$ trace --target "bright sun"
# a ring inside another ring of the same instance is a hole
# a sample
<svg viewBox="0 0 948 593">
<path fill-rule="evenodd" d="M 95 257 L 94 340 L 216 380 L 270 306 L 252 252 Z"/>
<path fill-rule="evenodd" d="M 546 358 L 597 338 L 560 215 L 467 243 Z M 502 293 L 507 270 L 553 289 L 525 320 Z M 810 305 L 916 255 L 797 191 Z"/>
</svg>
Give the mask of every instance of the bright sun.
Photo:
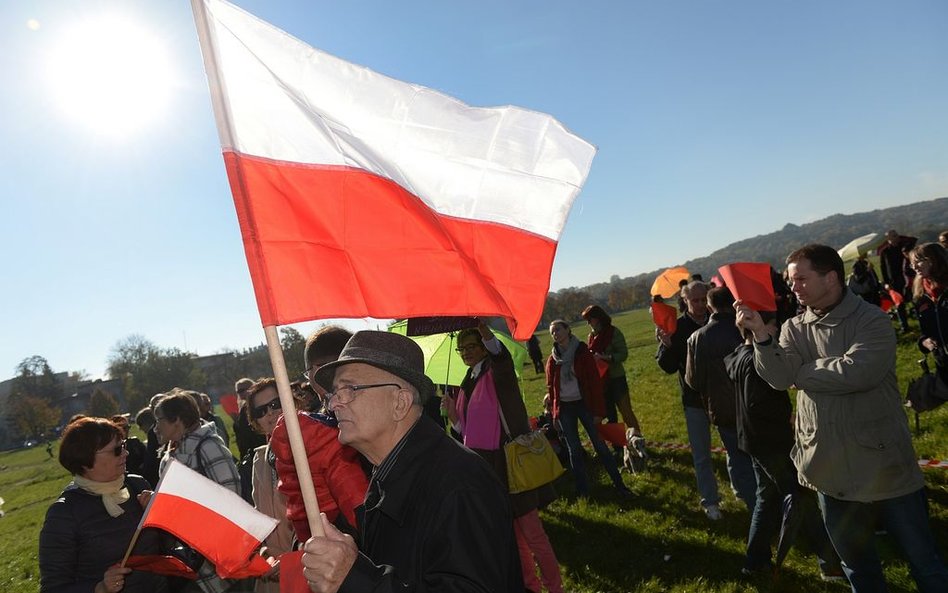
<svg viewBox="0 0 948 593">
<path fill-rule="evenodd" d="M 74 24 L 58 39 L 49 56 L 47 75 L 52 88 L 54 104 L 65 114 L 101 136 L 127 136 L 158 121 L 168 105 L 174 81 L 173 72 L 167 50 L 155 36 L 132 22 L 116 17 L 101 17 L 96 19 Z"/>
</svg>

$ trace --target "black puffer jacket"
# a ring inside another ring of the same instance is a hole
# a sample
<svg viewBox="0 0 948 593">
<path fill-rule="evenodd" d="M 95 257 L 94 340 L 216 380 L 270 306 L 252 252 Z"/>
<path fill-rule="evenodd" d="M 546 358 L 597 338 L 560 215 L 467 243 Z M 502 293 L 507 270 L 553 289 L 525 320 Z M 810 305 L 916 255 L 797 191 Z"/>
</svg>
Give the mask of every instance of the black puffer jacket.
<svg viewBox="0 0 948 593">
<path fill-rule="evenodd" d="M 137 500 L 138 493 L 150 487 L 145 479 L 139 476 L 128 475 L 125 484 L 131 496 L 129 500 L 120 506 L 126 511 L 118 517 L 111 517 L 107 512 L 100 497 L 70 484 L 49 508 L 39 537 L 39 558 L 41 585 L 41 593 L 92 593 L 108 567 L 121 561 L 144 511 Z M 140 593 L 160 593 L 167 591 L 165 578 L 156 574 L 134 571 L 125 578 L 125 590 Z M 134 550 L 134 554 L 157 554 L 159 550 L 159 533 L 150 528 L 142 532 Z"/>
</svg>

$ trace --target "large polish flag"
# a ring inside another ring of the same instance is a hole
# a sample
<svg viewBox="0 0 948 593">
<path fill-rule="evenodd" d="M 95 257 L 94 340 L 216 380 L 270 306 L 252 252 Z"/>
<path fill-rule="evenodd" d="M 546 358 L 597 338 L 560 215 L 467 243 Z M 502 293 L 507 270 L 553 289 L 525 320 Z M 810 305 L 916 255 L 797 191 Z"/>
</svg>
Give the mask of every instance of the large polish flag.
<svg viewBox="0 0 948 593">
<path fill-rule="evenodd" d="M 515 107 L 477 108 L 431 89 L 395 80 L 313 48 L 223 0 L 192 0 L 226 166 L 263 326 L 278 325 L 319 318 L 360 317 L 392 318 L 443 315 L 499 315 L 507 318 L 515 338 L 527 339 L 541 318 L 557 243 L 570 209 L 589 172 L 595 148 L 548 115 Z"/>
<path fill-rule="evenodd" d="M 256 554 L 256 550 L 277 525 L 278 521 L 258 511 L 234 492 L 212 481 L 177 461 L 171 460 L 150 500 L 141 522 L 141 527 L 154 527 L 167 531 L 194 549 L 214 565 L 218 575 L 224 578 L 241 578 L 265 574 L 271 568 L 263 558 Z"/>
</svg>

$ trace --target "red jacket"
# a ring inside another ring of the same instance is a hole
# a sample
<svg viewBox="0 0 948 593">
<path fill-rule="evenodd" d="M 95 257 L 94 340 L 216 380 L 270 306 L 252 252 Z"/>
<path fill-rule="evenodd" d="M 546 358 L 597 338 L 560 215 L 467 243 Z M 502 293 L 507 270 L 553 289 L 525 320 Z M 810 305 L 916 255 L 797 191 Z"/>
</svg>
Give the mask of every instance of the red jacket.
<svg viewBox="0 0 948 593">
<path fill-rule="evenodd" d="M 334 523 L 341 512 L 351 527 L 356 528 L 355 508 L 363 503 L 368 484 L 357 451 L 338 442 L 338 429 L 299 411 L 298 416 L 320 511 L 326 513 L 328 519 Z M 303 543 L 311 537 L 298 478 L 295 469 L 284 420 L 281 416 L 272 434 L 270 444 L 276 458 L 276 469 L 278 476 L 278 490 L 287 497 L 287 518 L 293 523 L 297 539 Z"/>
<path fill-rule="evenodd" d="M 605 405 L 603 397 L 602 382 L 594 357 L 583 342 L 580 342 L 574 358 L 573 371 L 577 378 L 584 403 L 594 417 L 605 417 Z M 553 418 L 559 418 L 560 394 L 560 364 L 556 363 L 552 355 L 548 359 L 546 365 L 546 377 L 547 389 L 551 397 Z"/>
</svg>

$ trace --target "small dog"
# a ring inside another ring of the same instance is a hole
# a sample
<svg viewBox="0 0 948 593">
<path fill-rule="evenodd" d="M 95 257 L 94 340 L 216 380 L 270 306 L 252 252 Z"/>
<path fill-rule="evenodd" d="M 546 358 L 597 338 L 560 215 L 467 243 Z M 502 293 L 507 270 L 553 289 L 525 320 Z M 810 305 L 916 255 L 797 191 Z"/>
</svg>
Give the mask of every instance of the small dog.
<svg viewBox="0 0 948 593">
<path fill-rule="evenodd" d="M 644 437 L 634 434 L 634 429 L 630 428 L 626 431 L 627 444 L 623 449 L 623 468 L 627 469 L 634 474 L 644 472 L 646 468 L 648 457 L 645 446 L 645 441 Z"/>
</svg>

